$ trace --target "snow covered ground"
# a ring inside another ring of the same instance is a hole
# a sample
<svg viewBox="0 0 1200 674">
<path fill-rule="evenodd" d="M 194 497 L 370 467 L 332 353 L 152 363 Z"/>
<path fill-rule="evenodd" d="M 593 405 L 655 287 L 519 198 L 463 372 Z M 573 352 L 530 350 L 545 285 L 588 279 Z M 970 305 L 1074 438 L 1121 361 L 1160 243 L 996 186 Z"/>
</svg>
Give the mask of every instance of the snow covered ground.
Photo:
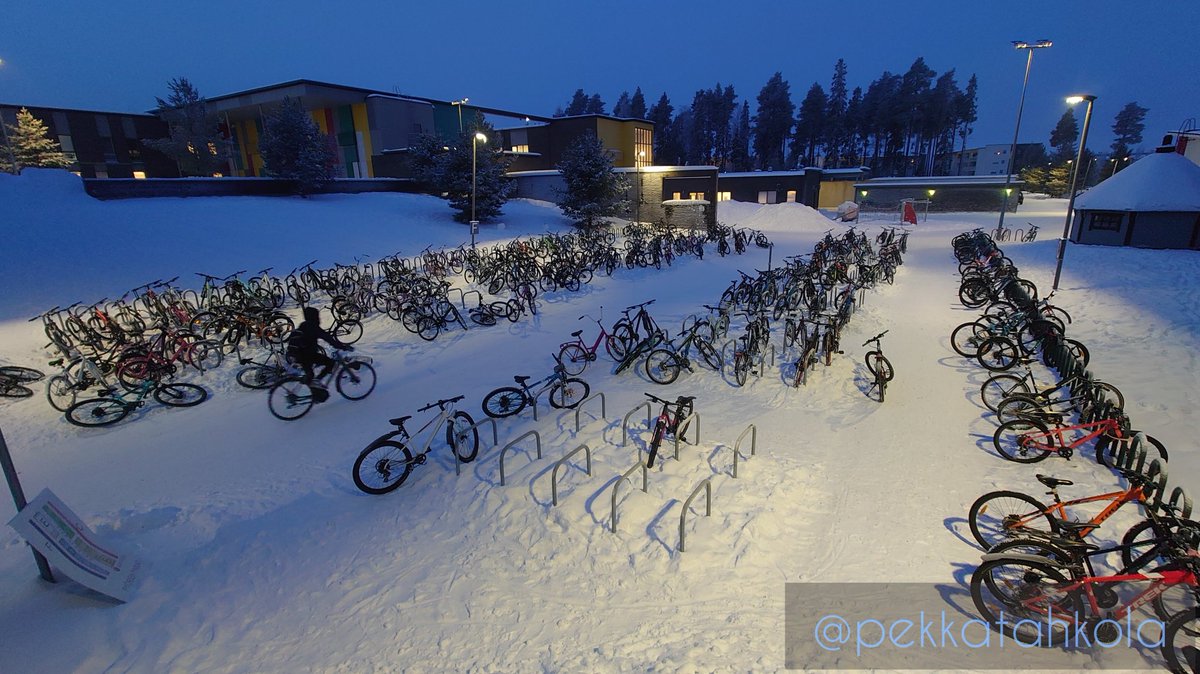
<svg viewBox="0 0 1200 674">
<path fill-rule="evenodd" d="M 916 228 L 895 285 L 872 290 L 842 340 L 846 354 L 813 372 L 806 387 L 785 390 L 775 368 L 740 390 L 709 370 L 683 375 L 670 387 L 657 387 L 641 371 L 614 377 L 601 361 L 582 375 L 607 403 L 606 420 L 590 405 L 576 434 L 573 413 L 543 410 L 499 423 L 500 445 L 534 429 L 541 434 L 545 458 L 517 451 L 507 459 L 508 485 L 499 485 L 498 449 L 487 449 L 456 478 L 448 451 L 436 450 L 396 493 L 371 497 L 354 489 L 349 468 L 362 446 L 389 429 L 386 419 L 461 393 L 478 420 L 482 395 L 521 374 L 543 376 L 559 343 L 577 328 L 593 336 L 585 312 L 613 321 L 620 308 L 655 297 L 654 318 L 669 326 L 716 299 L 739 270 L 766 269 L 768 252 L 754 247 L 743 257 L 684 259 L 668 270 L 621 271 L 574 294 L 548 298 L 536 320 L 449 334 L 427 344 L 384 317 L 371 318 L 357 351 L 373 357 L 380 380 L 373 395 L 357 404 L 335 397 L 299 421 L 284 424 L 269 415 L 264 394 L 238 388 L 229 365 L 195 380 L 213 392 L 210 401 L 190 410 L 151 408 L 103 431 L 71 427 L 41 399 L 0 403 L 0 423 L 29 496 L 49 486 L 106 540 L 151 565 L 132 601 L 119 605 L 69 582 L 41 584 L 26 545 L 10 528 L 0 532 L 0 672 L 544 671 L 548 672 L 773 671 L 783 669 L 784 583 L 911 581 L 946 584 L 953 602 L 969 604 L 964 582 L 978 558 L 964 520 L 969 504 L 985 491 L 1008 487 L 1040 495 L 1034 471 L 1076 480 L 1064 493 L 1078 496 L 1112 488 L 1116 481 L 1084 452 L 1072 461 L 1051 459 L 1035 468 L 1004 462 L 989 447 L 993 425 L 976 396 L 985 374 L 949 349 L 948 333 L 975 314 L 960 307 L 950 237 L 968 228 L 994 226 L 996 214 L 936 214 Z M 155 278 L 348 260 L 461 242 L 466 234 L 438 199 L 401 195 L 328 196 L 309 199 L 207 198 L 96 202 L 68 180 L 38 173 L 0 180 L 0 236 L 8 243 L 0 305 L 0 362 L 44 367 L 43 336 L 26 318 L 51 305 L 117 294 Z M 1090 347 L 1097 376 L 1122 388 L 1134 424 L 1167 444 L 1173 484 L 1196 485 L 1198 310 L 1196 253 L 1069 246 L 1059 303 L 1075 317 L 1069 333 Z M 621 416 L 643 400 L 643 390 L 664 397 L 695 394 L 702 440 L 651 470 L 647 492 L 623 486 L 618 533 L 609 532 L 611 488 L 649 440 L 642 425 L 621 448 Z M 722 203 L 720 220 L 764 229 L 775 243 L 773 259 L 804 252 L 834 223 L 801 206 Z M 1008 224 L 1043 226 L 1039 242 L 1003 246 L 1026 276 L 1048 289 L 1066 202 L 1030 199 Z M 516 201 L 505 208 L 505 228 L 484 227 L 485 242 L 564 227 L 556 208 Z M 883 406 L 868 396 L 861 341 L 886 329 L 884 349 L 898 372 Z M 677 550 L 681 503 L 704 478 L 712 478 L 712 516 L 693 505 L 685 553 Z M 591 477 L 580 461 L 560 477 L 559 506 L 550 505 L 552 462 L 583 442 L 594 451 Z M 733 442 L 749 423 L 757 426 L 757 454 L 731 475 Z M 1109 531 L 1118 536 L 1134 515 L 1122 511 Z M 16 513 L 9 500 L 0 498 L 0 521 Z"/>
</svg>

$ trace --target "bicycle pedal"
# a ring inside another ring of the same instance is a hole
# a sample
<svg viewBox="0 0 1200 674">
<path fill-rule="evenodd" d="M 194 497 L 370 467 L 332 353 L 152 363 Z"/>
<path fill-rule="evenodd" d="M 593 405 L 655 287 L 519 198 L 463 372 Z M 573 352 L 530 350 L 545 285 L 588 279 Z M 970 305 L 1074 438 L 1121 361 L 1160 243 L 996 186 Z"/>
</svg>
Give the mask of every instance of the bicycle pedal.
<svg viewBox="0 0 1200 674">
<path fill-rule="evenodd" d="M 412 463 L 416 465 L 421 465 L 425 463 L 427 458 L 426 454 L 420 454 L 413 458 Z"/>
</svg>

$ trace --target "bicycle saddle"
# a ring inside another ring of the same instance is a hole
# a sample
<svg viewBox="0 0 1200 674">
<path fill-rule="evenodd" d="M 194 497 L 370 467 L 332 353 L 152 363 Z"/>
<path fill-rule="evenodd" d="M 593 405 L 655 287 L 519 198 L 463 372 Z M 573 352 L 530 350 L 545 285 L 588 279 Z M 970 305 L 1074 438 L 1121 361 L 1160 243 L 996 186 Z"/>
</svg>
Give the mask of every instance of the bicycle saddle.
<svg viewBox="0 0 1200 674">
<path fill-rule="evenodd" d="M 694 396 L 679 396 L 676 402 L 683 404 L 688 404 L 694 401 L 696 397 Z"/>
<path fill-rule="evenodd" d="M 411 418 L 411 415 L 390 419 L 389 422 L 393 425 L 399 427 L 403 427 L 405 421 Z"/>
<path fill-rule="evenodd" d="M 573 332 L 570 334 L 574 337 L 579 337 L 581 336 L 583 332 L 582 330 L 578 330 L 578 331 Z"/>
<path fill-rule="evenodd" d="M 1066 486 L 1073 485 L 1073 481 L 1060 479 L 1040 474 L 1036 474 L 1036 479 L 1048 488 L 1053 489 L 1059 486 Z"/>
<path fill-rule="evenodd" d="M 522 384 L 526 382 L 530 377 L 531 376 L 514 376 L 514 380 L 518 383 Z"/>
</svg>

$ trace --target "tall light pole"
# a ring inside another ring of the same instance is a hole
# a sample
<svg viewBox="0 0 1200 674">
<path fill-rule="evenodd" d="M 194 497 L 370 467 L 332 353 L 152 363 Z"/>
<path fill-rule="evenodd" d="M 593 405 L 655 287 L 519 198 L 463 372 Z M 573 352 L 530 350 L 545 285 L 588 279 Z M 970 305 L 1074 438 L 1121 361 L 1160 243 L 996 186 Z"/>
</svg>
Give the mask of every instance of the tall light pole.
<svg viewBox="0 0 1200 674">
<path fill-rule="evenodd" d="M 1028 54 L 1023 84 L 1019 103 L 1013 140 L 1008 158 L 1004 191 L 1004 199 L 999 221 L 999 227 L 1003 226 L 1009 198 L 1011 191 L 1011 177 L 1019 135 L 1019 131 L 1025 97 L 1033 55 L 1035 49 L 1052 47 L 1053 42 L 1049 40 L 1042 39 L 1033 44 L 1023 41 L 1013 41 L 1013 46 L 1018 50 L 1026 50 Z"/>
<path fill-rule="evenodd" d="M 1056 269 L 1052 287 L 1052 291 L 1058 289 L 1066 245 L 1068 239 L 1073 218 L 1073 207 L 1076 196 L 1076 185 L 1079 173 L 1076 169 L 1071 181 L 1069 202 L 1063 234 L 1059 241 Z M 1087 139 L 1095 96 L 1089 94 L 1070 96 L 1066 99 L 1068 103 L 1073 105 L 1086 100 L 1087 108 L 1076 161 L 1075 164 L 1077 168 L 1082 161 Z"/>
<path fill-rule="evenodd" d="M 640 223 L 640 208 L 642 197 L 641 165 L 644 160 L 645 154 L 644 150 L 638 152 L 636 161 L 635 162 L 635 167 L 637 175 L 637 201 L 635 205 L 636 212 L 635 221 Z"/>
<path fill-rule="evenodd" d="M 458 115 L 459 127 L 460 135 L 463 131 L 462 110 L 462 106 L 468 102 L 468 98 L 464 97 L 463 99 L 454 101 L 451 102 L 451 105 L 456 106 L 458 110 Z"/>
<path fill-rule="evenodd" d="M 2 133 L 3 139 L 10 163 L 12 172 L 15 176 L 18 172 L 18 168 L 14 152 L 9 138 L 7 132 L 7 126 L 4 122 L 2 116 L 0 116 L 0 133 Z M 5 66 L 5 61 L 0 58 L 0 67 Z"/>
<path fill-rule="evenodd" d="M 476 217 L 477 170 L 477 146 L 479 142 L 487 143 L 487 136 L 480 132 L 476 132 L 472 138 L 472 183 L 471 206 L 471 218 L 470 222 L 471 234 L 471 245 L 473 250 L 476 244 L 475 240 L 478 224 Z"/>
</svg>

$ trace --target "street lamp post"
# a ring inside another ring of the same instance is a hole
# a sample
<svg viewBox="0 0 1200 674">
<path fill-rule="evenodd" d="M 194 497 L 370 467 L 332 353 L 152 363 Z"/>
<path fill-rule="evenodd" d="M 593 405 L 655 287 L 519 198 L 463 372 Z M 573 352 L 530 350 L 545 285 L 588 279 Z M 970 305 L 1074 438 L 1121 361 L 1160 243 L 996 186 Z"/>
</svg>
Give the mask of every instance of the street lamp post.
<svg viewBox="0 0 1200 674">
<path fill-rule="evenodd" d="M 1004 191 L 1004 199 L 999 221 L 999 227 L 1003 227 L 1010 191 L 1011 178 L 1023 109 L 1024 102 L 1033 55 L 1035 49 L 1051 47 L 1053 43 L 1049 40 L 1042 39 L 1032 44 L 1022 41 L 1014 41 L 1013 46 L 1019 50 L 1024 50 L 1028 52 L 1026 69 L 1017 113 L 1014 135 L 1008 158 Z"/>
<path fill-rule="evenodd" d="M 480 132 L 476 132 L 472 138 L 472 182 L 471 205 L 471 217 L 470 221 L 471 235 L 471 246 L 474 250 L 476 243 L 475 238 L 477 233 L 478 223 L 476 216 L 477 171 L 477 146 L 479 142 L 487 143 L 487 136 Z"/>
<path fill-rule="evenodd" d="M 462 106 L 468 102 L 468 98 L 464 97 L 463 99 L 450 102 L 452 103 L 450 104 L 458 108 L 458 112 L 459 130 L 461 135 L 463 131 Z"/>
<path fill-rule="evenodd" d="M 1073 208 L 1076 196 L 1076 185 L 1078 177 L 1077 169 L 1071 180 L 1070 195 L 1063 234 L 1059 241 L 1056 269 L 1052 286 L 1052 290 L 1058 289 L 1066 245 L 1068 239 L 1073 218 Z M 1086 144 L 1092 113 L 1093 103 L 1096 97 L 1086 94 L 1068 97 L 1067 102 L 1073 105 L 1086 100 L 1087 108 L 1077 156 L 1075 163 L 1077 168 L 1081 163 Z"/>
<path fill-rule="evenodd" d="M 637 176 L 637 201 L 635 205 L 635 221 L 640 223 L 640 207 L 642 200 L 641 166 L 645 156 L 645 151 L 639 151 L 635 165 Z"/>
</svg>

